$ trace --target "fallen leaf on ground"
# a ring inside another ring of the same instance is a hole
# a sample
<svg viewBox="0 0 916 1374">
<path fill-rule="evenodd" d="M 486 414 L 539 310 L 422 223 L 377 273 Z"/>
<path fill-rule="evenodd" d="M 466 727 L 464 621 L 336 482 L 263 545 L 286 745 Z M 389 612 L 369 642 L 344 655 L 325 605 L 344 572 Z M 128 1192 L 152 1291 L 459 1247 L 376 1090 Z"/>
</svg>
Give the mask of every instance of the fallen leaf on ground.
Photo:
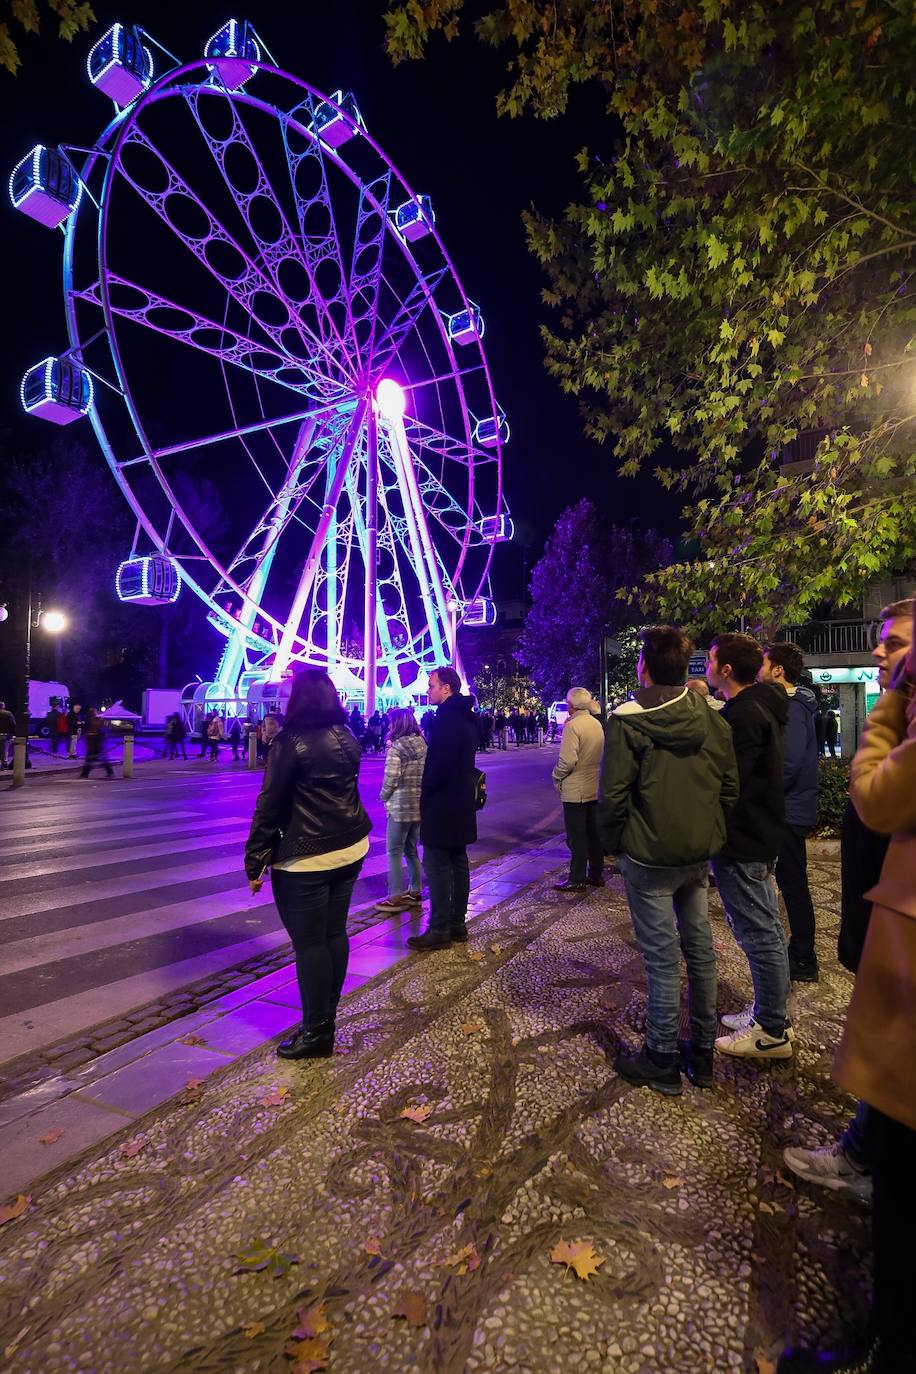
<svg viewBox="0 0 916 1374">
<path fill-rule="evenodd" d="M 546 1045 L 542 1045 L 537 1047 L 537 1052 L 543 1054 L 547 1054 L 551 1052 L 554 1047 Z"/>
<path fill-rule="evenodd" d="M 197 1077 L 190 1077 L 186 1082 L 186 1089 L 193 1091 L 200 1088 L 203 1084 L 204 1079 Z"/>
<path fill-rule="evenodd" d="M 759 1204 L 759 1212 L 766 1214 L 774 1215 L 774 1207 L 766 1201 L 761 1201 Z"/>
<path fill-rule="evenodd" d="M 492 1173 L 492 1166 L 488 1163 L 483 1163 L 475 1172 L 475 1176 L 481 1178 L 486 1178 Z"/>
<path fill-rule="evenodd" d="M 133 1158 L 146 1146 L 147 1142 L 139 1140 L 134 1140 L 124 1144 L 121 1152 L 123 1158 Z"/>
<path fill-rule="evenodd" d="M 775 1362 L 771 1359 L 762 1351 L 756 1351 L 754 1357 L 756 1374 L 776 1374 L 777 1367 Z"/>
<path fill-rule="evenodd" d="M 370 1236 L 365 1241 L 363 1247 L 364 1251 L 367 1255 L 380 1257 L 382 1253 L 379 1238 L 375 1236 Z"/>
<path fill-rule="evenodd" d="M 484 1023 L 472 1021 L 460 1024 L 460 1029 L 462 1033 L 469 1036 L 482 1031 L 485 1029 Z"/>
<path fill-rule="evenodd" d="M 490 951 L 496 955 L 500 955 L 503 951 L 503 946 L 498 943 L 494 943 L 489 946 Z"/>
<path fill-rule="evenodd" d="M 253 1340 L 259 1335 L 265 1333 L 266 1325 L 262 1322 L 254 1321 L 245 1324 L 242 1328 L 242 1333 L 246 1340 Z"/>
<path fill-rule="evenodd" d="M 38 1138 L 40 1143 L 44 1145 L 52 1145 L 58 1141 L 63 1135 L 63 1131 L 58 1129 L 46 1133 Z"/>
<path fill-rule="evenodd" d="M 198 1034 L 189 1034 L 181 1038 L 179 1042 L 187 1046 L 196 1047 L 205 1046 L 207 1042 L 205 1038 Z"/>
<path fill-rule="evenodd" d="M 474 950 L 468 951 L 468 958 L 474 962 L 482 962 L 484 958 L 483 954 Z"/>
<path fill-rule="evenodd" d="M 591 1243 L 579 1240 L 572 1243 L 560 1240 L 549 1253 L 551 1262 L 565 1265 L 567 1270 L 572 1269 L 580 1279 L 586 1280 L 596 1273 L 605 1260 L 595 1252 Z"/>
<path fill-rule="evenodd" d="M 10 1221 L 17 1218 L 26 1212 L 31 1202 L 31 1196 L 19 1194 L 12 1202 L 0 1207 L 0 1226 Z"/>
<path fill-rule="evenodd" d="M 475 1271 L 480 1265 L 481 1261 L 475 1244 L 469 1243 L 443 1261 L 444 1266 L 456 1268 L 459 1275 Z"/>
<path fill-rule="evenodd" d="M 280 1251 L 277 1247 L 269 1245 L 262 1240 L 254 1240 L 248 1248 L 236 1254 L 237 1266 L 234 1273 L 250 1273 L 266 1271 L 274 1278 L 283 1277 L 292 1265 L 300 1263 L 298 1256 Z"/>
<path fill-rule="evenodd" d="M 300 1341 L 289 1341 L 284 1349 L 285 1355 L 294 1361 L 292 1368 L 292 1374 L 311 1374 L 326 1367 L 330 1354 L 328 1342 L 316 1339 L 308 1339 Z"/>
<path fill-rule="evenodd" d="M 427 1301 L 425 1296 L 420 1292 L 413 1290 L 401 1290 L 397 1298 L 396 1304 L 391 1313 L 392 1317 L 405 1319 L 410 1326 L 419 1328 L 427 1325 Z"/>
<path fill-rule="evenodd" d="M 670 1190 L 682 1186 L 684 1182 L 683 1178 L 676 1176 L 666 1176 L 663 1181 L 663 1187 L 668 1190 Z"/>
<path fill-rule="evenodd" d="M 777 1170 L 776 1177 L 777 1182 L 793 1191 L 795 1190 L 795 1183 L 780 1170 Z"/>
<path fill-rule="evenodd" d="M 178 1103 L 186 1105 L 199 1101 L 202 1096 L 202 1091 L 203 1079 L 196 1077 L 191 1077 L 186 1082 L 185 1089 Z"/>
<path fill-rule="evenodd" d="M 423 1104 L 421 1105 L 405 1107 L 400 1114 L 401 1118 L 407 1119 L 417 1123 L 424 1123 L 434 1110 L 431 1104 Z"/>
<path fill-rule="evenodd" d="M 288 1095 L 290 1090 L 287 1085 L 280 1085 L 261 1099 L 261 1105 L 268 1107 L 281 1106 Z"/>
<path fill-rule="evenodd" d="M 330 1324 L 327 1319 L 323 1302 L 319 1302 L 308 1308 L 300 1307 L 298 1311 L 298 1324 L 291 1334 L 293 1338 L 302 1341 L 317 1338 L 330 1330 Z"/>
</svg>

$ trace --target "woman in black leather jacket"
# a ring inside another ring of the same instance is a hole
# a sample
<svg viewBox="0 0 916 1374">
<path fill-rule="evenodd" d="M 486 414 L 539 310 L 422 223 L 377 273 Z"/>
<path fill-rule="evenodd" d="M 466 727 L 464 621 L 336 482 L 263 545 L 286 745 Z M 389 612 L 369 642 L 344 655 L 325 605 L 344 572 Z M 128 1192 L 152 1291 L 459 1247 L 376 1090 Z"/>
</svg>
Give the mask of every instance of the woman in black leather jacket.
<svg viewBox="0 0 916 1374">
<path fill-rule="evenodd" d="M 285 724 L 272 741 L 264 782 L 257 801 L 245 853 L 245 867 L 252 893 L 259 892 L 269 866 L 276 907 L 293 944 L 303 1012 L 302 1027 L 277 1047 L 279 1056 L 292 1059 L 326 1057 L 333 1052 L 336 1011 L 347 969 L 349 946 L 346 927 L 350 899 L 369 845 L 370 820 L 360 800 L 357 781 L 362 750 L 346 723 L 346 716 L 333 683 L 325 670 L 307 667 L 294 677 Z"/>
</svg>

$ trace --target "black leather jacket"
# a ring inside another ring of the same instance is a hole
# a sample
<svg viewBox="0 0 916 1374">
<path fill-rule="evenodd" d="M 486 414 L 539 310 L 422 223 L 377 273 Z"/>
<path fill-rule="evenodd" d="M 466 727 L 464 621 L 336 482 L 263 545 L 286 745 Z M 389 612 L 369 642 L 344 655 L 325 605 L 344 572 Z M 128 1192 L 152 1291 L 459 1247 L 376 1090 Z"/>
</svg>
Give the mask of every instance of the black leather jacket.
<svg viewBox="0 0 916 1374">
<path fill-rule="evenodd" d="M 256 879 L 271 862 L 323 854 L 352 845 L 369 834 L 372 824 L 359 796 L 357 780 L 362 751 L 351 731 L 343 724 L 297 731 L 281 730 L 272 741 L 263 785 L 258 797 L 245 850 L 245 868 L 248 879 Z"/>
</svg>

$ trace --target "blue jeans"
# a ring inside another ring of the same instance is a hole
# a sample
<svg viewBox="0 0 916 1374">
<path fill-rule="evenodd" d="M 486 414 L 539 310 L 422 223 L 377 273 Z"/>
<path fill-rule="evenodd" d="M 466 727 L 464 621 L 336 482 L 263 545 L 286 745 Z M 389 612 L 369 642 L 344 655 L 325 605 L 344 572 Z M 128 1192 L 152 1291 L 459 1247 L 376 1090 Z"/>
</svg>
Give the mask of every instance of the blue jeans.
<svg viewBox="0 0 916 1374">
<path fill-rule="evenodd" d="M 449 938 L 451 931 L 464 929 L 470 889 L 469 861 L 466 847 L 440 848 L 424 845 L 423 854 L 423 864 L 428 884 L 430 907 L 428 929 L 430 933 L 443 938 Z"/>
<path fill-rule="evenodd" d="M 408 891 L 419 894 L 422 884 L 422 876 L 417 846 L 419 834 L 419 822 L 401 821 L 389 816 L 387 820 L 386 849 L 388 864 L 388 897 L 398 897 L 404 892 L 403 879 L 403 862 L 406 861 L 408 876 Z"/>
<path fill-rule="evenodd" d="M 877 1151 L 878 1142 L 876 1138 L 880 1133 L 880 1118 L 876 1119 L 875 1111 L 865 1101 L 859 1101 L 855 1115 L 848 1124 L 841 1138 L 841 1147 L 854 1166 L 867 1173 L 872 1172 Z"/>
<path fill-rule="evenodd" d="M 302 1005 L 303 1029 L 307 1032 L 315 1030 L 334 1018 L 346 974 L 349 952 L 347 917 L 353 890 L 363 863 L 362 859 L 336 869 L 296 872 L 275 868 L 271 870 L 272 889 L 280 918 L 293 943 L 298 984 Z"/>
<path fill-rule="evenodd" d="M 748 960 L 755 993 L 754 1016 L 766 1033 L 774 1037 L 782 1037 L 786 1026 L 786 1002 L 790 986 L 789 967 L 786 939 L 780 919 L 777 890 L 772 877 L 773 865 L 763 862 L 714 859 L 713 870 L 729 926 Z"/>
<path fill-rule="evenodd" d="M 689 1011 L 692 1043 L 696 1050 L 711 1050 L 716 1036 L 716 965 L 708 911 L 708 863 L 676 867 L 649 867 L 621 854 L 616 858 L 624 880 L 636 938 L 645 968 L 648 991 L 646 1042 L 651 1051 L 661 1055 L 677 1055 L 680 996 L 679 942 L 687 966 Z"/>
</svg>

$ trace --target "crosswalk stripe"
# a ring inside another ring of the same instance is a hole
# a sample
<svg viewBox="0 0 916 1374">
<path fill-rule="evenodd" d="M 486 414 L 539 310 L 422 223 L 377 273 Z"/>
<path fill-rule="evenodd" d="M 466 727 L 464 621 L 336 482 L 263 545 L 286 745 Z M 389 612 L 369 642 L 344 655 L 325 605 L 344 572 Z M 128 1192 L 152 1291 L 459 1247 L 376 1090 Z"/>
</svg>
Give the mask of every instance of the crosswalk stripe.
<svg viewBox="0 0 916 1374">
<path fill-rule="evenodd" d="M 157 825 L 144 824 L 141 831 L 144 836 L 156 835 L 163 837 L 169 834 L 184 835 L 201 835 L 205 832 L 237 825 L 248 827 L 249 819 L 240 815 L 217 819 L 203 819 L 197 816 L 190 820 L 172 819 Z M 0 837 L 0 864 L 23 858 L 24 853 L 31 855 L 59 850 L 70 855 L 71 865 L 73 860 L 73 838 L 59 835 L 55 838 L 44 838 L 36 842 L 29 837 L 27 845 L 7 843 L 7 836 Z M 101 833 L 86 834 L 81 827 L 80 851 L 85 852 L 89 849 L 113 848 L 124 843 L 125 836 L 120 832 L 123 827 L 130 834 L 137 830 L 136 822 L 120 822 L 117 831 L 110 826 Z"/>
</svg>

